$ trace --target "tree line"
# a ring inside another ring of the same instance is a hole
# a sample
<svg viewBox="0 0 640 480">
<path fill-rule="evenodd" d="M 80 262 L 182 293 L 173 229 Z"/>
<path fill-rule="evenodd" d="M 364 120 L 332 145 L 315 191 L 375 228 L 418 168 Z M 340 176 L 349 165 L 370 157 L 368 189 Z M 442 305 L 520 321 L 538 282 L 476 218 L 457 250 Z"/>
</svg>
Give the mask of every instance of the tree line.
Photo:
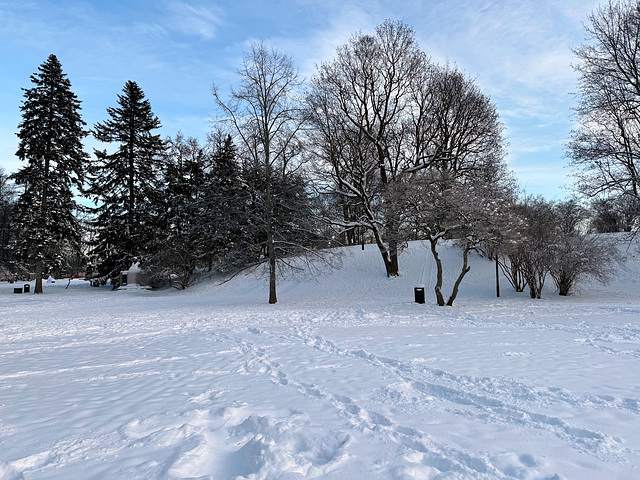
<svg viewBox="0 0 640 480">
<path fill-rule="evenodd" d="M 577 112 L 587 118 L 573 134 L 569 147 L 575 165 L 581 164 L 581 189 L 591 200 L 588 209 L 575 199 L 557 203 L 521 195 L 506 162 L 506 144 L 496 106 L 474 81 L 453 66 L 436 64 L 418 46 L 413 29 L 401 22 L 386 21 L 369 34 L 358 32 L 304 85 L 290 56 L 256 41 L 244 56 L 237 86 L 226 91 L 213 84 L 212 93 L 219 112 L 217 124 L 205 143 L 179 134 L 163 140 L 157 132 L 161 125 L 142 89 L 133 81 L 126 82 L 115 107 L 107 108 L 107 119 L 88 130 L 80 115 L 81 106 L 56 56 L 51 55 L 31 78 L 32 87 L 24 90 L 17 156 L 26 164 L 13 175 L 0 174 L 0 253 L 5 276 L 35 271 L 36 293 L 42 293 L 42 275 L 81 269 L 95 282 L 117 286 L 122 272 L 138 261 L 152 284 L 168 283 L 186 289 L 198 268 L 228 273 L 263 265 L 269 277 L 269 303 L 277 303 L 277 274 L 282 267 L 304 268 L 304 259 L 326 257 L 329 246 L 375 243 L 388 277 L 401 273 L 398 255 L 409 240 L 425 240 L 437 267 L 436 300 L 439 305 L 452 305 L 469 267 L 468 256 L 474 250 L 494 260 L 517 290 L 529 287 L 531 298 L 539 298 L 546 278 L 550 275 L 563 296 L 586 274 L 605 281 L 615 254 L 612 244 L 590 233 L 633 229 L 637 215 L 634 179 L 626 179 L 630 190 L 620 195 L 609 185 L 595 186 L 587 159 L 594 123 L 589 105 L 604 106 L 586 86 L 594 75 L 585 56 L 606 56 L 608 51 L 578 49 L 584 103 Z M 463 254 L 452 292 L 443 292 L 444 266 L 438 252 L 443 241 L 454 241 Z M 638 21 L 639 5 L 622 2 L 595 12 L 591 24 L 619 9 Z M 87 155 L 81 143 L 88 134 L 106 146 Z M 79 196 L 89 199 L 91 206 L 78 205 Z"/>
</svg>

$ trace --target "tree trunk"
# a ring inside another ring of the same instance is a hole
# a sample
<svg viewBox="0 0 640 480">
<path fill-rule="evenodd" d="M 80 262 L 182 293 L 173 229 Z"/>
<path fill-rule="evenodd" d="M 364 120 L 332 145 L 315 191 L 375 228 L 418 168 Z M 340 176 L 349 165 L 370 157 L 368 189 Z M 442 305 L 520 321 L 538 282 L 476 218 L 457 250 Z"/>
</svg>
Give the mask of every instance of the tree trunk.
<svg viewBox="0 0 640 480">
<path fill-rule="evenodd" d="M 508 255 L 502 263 L 498 258 L 498 262 L 503 273 L 516 292 L 523 292 L 528 283 L 526 275 L 523 269 L 522 260 L 516 255 Z M 507 259 L 509 263 L 507 266 Z"/>
<path fill-rule="evenodd" d="M 398 248 L 396 239 L 389 242 L 389 253 L 390 269 L 387 270 L 387 276 L 399 276 Z"/>
<path fill-rule="evenodd" d="M 429 239 L 431 246 L 431 251 L 437 267 L 437 278 L 435 288 L 435 292 L 438 306 L 445 306 L 444 298 L 441 291 L 443 282 L 443 269 L 441 260 L 437 251 L 437 240 Z"/>
<path fill-rule="evenodd" d="M 573 280 L 570 275 L 563 272 L 561 272 L 557 277 L 556 283 L 559 290 L 559 296 L 568 296 L 573 284 Z M 555 279 L 556 277 L 554 277 L 554 281 Z"/>
<path fill-rule="evenodd" d="M 547 274 L 536 274 L 529 277 L 531 277 L 528 281 L 529 288 L 530 292 L 530 298 L 535 299 L 540 299 L 542 290 L 544 285 L 544 281 Z"/>
<path fill-rule="evenodd" d="M 374 235 L 375 240 L 380 252 L 383 259 L 385 265 L 386 271 L 388 277 L 394 276 L 398 276 L 397 261 L 397 257 L 395 267 L 389 253 L 389 251 L 382 240 L 380 233 L 378 229 L 374 227 L 372 230 Z"/>
<path fill-rule="evenodd" d="M 43 294 L 43 264 L 42 260 L 38 260 L 36 264 L 35 275 L 35 283 L 34 294 Z"/>
<path fill-rule="evenodd" d="M 500 291 L 499 272 L 499 262 L 497 254 L 496 257 L 495 261 L 496 277 L 496 295 L 498 299 L 500 296 Z"/>
<path fill-rule="evenodd" d="M 464 249 L 463 252 L 463 265 L 462 270 L 455 283 L 453 288 L 452 293 L 447 302 L 446 306 L 452 306 L 454 301 L 457 296 L 460 285 L 465 275 L 469 272 L 471 268 L 468 264 L 468 250 Z"/>
<path fill-rule="evenodd" d="M 388 251 L 383 244 L 379 243 L 378 246 L 383 259 L 386 271 L 387 277 L 397 276 L 397 269 L 394 269 L 394 267 Z"/>
<path fill-rule="evenodd" d="M 270 255 L 269 264 L 269 304 L 273 304 L 277 303 L 276 288 L 276 260 L 275 255 Z"/>
<path fill-rule="evenodd" d="M 270 166 L 267 162 L 267 181 L 266 190 L 267 212 L 267 252 L 269 260 L 269 304 L 273 304 L 277 303 L 276 286 L 276 253 L 273 229 L 273 202 L 271 188 L 271 175 Z"/>
<path fill-rule="evenodd" d="M 541 298 L 541 294 L 545 281 L 545 280 L 547 273 L 545 272 L 541 272 L 538 277 L 537 295 L 536 298 L 539 299 Z"/>
<path fill-rule="evenodd" d="M 356 237 L 356 226 L 344 232 L 345 242 L 346 245 L 356 245 L 357 238 Z M 345 222 L 351 222 L 355 220 L 354 216 L 351 214 L 350 210 L 347 205 L 344 202 L 342 208 L 343 212 L 343 218 Z M 345 202 L 345 198 L 341 201 Z"/>
</svg>

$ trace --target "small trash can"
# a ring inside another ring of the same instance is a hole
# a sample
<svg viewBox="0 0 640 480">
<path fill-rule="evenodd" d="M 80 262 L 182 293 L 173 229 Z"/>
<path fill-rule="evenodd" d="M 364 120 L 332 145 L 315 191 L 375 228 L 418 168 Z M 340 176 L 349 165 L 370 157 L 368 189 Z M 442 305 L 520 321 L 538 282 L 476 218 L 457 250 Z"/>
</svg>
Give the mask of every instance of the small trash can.
<svg viewBox="0 0 640 480">
<path fill-rule="evenodd" d="M 415 303 L 424 304 L 425 302 L 425 290 L 424 286 L 419 286 L 414 288 Z"/>
<path fill-rule="evenodd" d="M 24 287 L 24 293 L 29 293 L 30 291 L 30 284 L 25 284 Z"/>
</svg>

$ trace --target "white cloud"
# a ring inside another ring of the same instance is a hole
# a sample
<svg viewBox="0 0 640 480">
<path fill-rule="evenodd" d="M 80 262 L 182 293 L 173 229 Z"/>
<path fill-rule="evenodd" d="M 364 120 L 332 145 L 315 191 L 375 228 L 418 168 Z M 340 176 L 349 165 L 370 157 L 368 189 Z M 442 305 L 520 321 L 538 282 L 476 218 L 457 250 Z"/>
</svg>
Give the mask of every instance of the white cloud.
<svg viewBox="0 0 640 480">
<path fill-rule="evenodd" d="M 359 31 L 372 32 L 377 24 L 381 23 L 372 11 L 376 9 L 371 5 L 361 5 L 357 2 L 348 2 L 329 0 L 319 5 L 314 5 L 314 9 L 319 9 L 323 12 L 317 12 L 318 18 L 322 18 L 314 28 L 295 37 L 275 35 L 263 40 L 269 45 L 276 47 L 282 51 L 291 55 L 299 67 L 301 76 L 308 79 L 316 72 L 316 65 L 334 59 L 336 52 L 336 48 L 348 42 L 352 35 Z M 298 3 L 305 4 L 306 0 L 298 0 Z"/>
<path fill-rule="evenodd" d="M 166 29 L 154 22 L 146 23 L 148 22 L 134 22 L 133 27 L 136 31 L 145 36 L 151 36 L 159 38 L 166 37 L 168 33 L 167 33 Z"/>
<path fill-rule="evenodd" d="M 223 23 L 221 10 L 215 7 L 204 5 L 193 5 L 182 2 L 173 2 L 169 6 L 171 17 L 171 27 L 188 35 L 198 36 L 206 40 L 210 40 L 214 38 L 218 27 Z"/>
</svg>

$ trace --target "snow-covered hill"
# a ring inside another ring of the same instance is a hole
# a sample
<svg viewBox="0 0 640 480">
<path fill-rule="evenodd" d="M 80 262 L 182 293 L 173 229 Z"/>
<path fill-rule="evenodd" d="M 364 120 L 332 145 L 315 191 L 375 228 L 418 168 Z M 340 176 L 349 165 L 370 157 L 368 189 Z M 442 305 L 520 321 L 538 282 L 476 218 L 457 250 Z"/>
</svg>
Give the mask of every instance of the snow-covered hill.
<svg viewBox="0 0 640 480">
<path fill-rule="evenodd" d="M 240 275 L 220 286 L 215 280 L 203 281 L 185 292 L 95 289 L 84 282 L 46 284 L 44 296 L 12 294 L 13 285 L 0 284 L 0 479 L 37 478 L 386 479 L 487 478 L 552 479 L 597 478 L 633 479 L 640 477 L 640 334 L 639 261 L 631 254 L 610 285 L 583 284 L 576 295 L 564 299 L 555 294 L 551 280 L 542 300 L 531 300 L 526 293 L 516 294 L 502 278 L 502 298 L 495 298 L 494 264 L 475 256 L 454 308 L 436 307 L 433 292 L 435 271 L 427 248 L 417 241 L 401 254 L 401 277 L 388 279 L 375 246 L 347 248 L 339 259 L 341 268 L 279 280 L 278 305 L 267 305 L 266 280 L 256 274 Z M 446 295 L 460 267 L 459 253 L 450 247 L 442 253 L 447 268 Z M 426 285 L 427 305 L 413 303 L 413 287 Z"/>
<path fill-rule="evenodd" d="M 315 262 L 318 270 L 305 274 L 290 272 L 278 280 L 278 297 L 280 302 L 289 305 L 337 305 L 356 306 L 377 304 L 384 308 L 392 304 L 414 302 L 414 286 L 425 286 L 427 304 L 435 304 L 436 268 L 428 244 L 421 242 L 412 242 L 400 255 L 400 278 L 387 278 L 381 256 L 375 245 L 366 245 L 364 250 L 359 246 L 335 250 L 340 254 L 327 260 L 334 268 Z M 620 243 L 620 252 L 624 259 L 623 263 L 614 265 L 615 272 L 610 283 L 603 285 L 591 280 L 580 282 L 570 299 L 559 298 L 551 277 L 547 277 L 543 301 L 579 302 L 592 301 L 607 301 L 613 298 L 635 300 L 640 292 L 640 263 L 636 244 L 630 245 L 617 233 L 610 237 Z M 198 294 L 206 292 L 211 300 L 219 303 L 262 304 L 268 297 L 268 285 L 266 275 L 261 270 L 252 274 L 242 275 L 225 284 L 215 280 L 191 289 L 190 293 Z M 470 257 L 471 270 L 464 278 L 455 305 L 466 305 L 482 301 L 492 301 L 496 295 L 495 264 L 473 253 Z M 452 244 L 444 244 L 440 254 L 445 269 L 443 292 L 446 300 L 462 267 L 461 253 Z M 504 276 L 500 273 L 500 284 L 501 298 L 506 300 L 521 299 L 528 300 L 528 290 L 524 293 L 515 293 Z"/>
</svg>

